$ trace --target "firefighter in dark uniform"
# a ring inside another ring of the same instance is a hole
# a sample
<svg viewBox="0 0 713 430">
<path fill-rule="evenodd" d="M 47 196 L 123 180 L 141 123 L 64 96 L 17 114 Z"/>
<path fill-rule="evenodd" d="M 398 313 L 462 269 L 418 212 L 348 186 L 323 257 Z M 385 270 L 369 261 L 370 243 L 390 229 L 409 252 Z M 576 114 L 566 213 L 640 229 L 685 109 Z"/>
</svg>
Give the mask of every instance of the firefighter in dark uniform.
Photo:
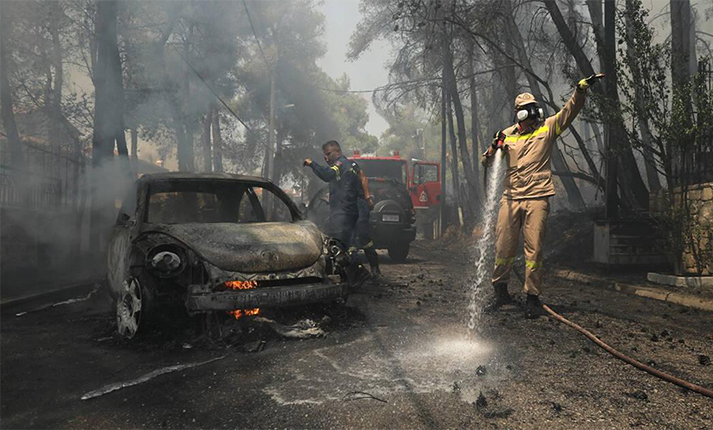
<svg viewBox="0 0 713 430">
<path fill-rule="evenodd" d="M 339 143 L 333 140 L 325 143 L 322 147 L 324 158 L 329 167 L 321 166 L 308 158 L 304 160 L 304 165 L 309 166 L 320 179 L 329 183 L 330 198 L 329 196 L 330 212 L 327 234 L 340 241 L 345 249 L 350 248 L 359 216 L 358 200 L 365 197 L 360 178 L 358 165 L 348 160 L 342 153 Z M 361 285 L 368 276 L 365 270 L 356 262 L 356 253 L 351 251 L 352 264 L 347 271 L 351 284 Z"/>
<path fill-rule="evenodd" d="M 357 203 L 358 209 L 358 217 L 352 245 L 363 250 L 366 258 L 369 264 L 372 278 L 376 279 L 380 277 L 379 258 L 370 235 L 370 222 L 369 224 L 370 212 L 374 205 L 374 200 L 370 193 L 368 183 L 368 179 L 364 173 L 354 162 L 352 162 L 359 176 L 363 191 L 363 195 L 359 198 Z"/>
</svg>

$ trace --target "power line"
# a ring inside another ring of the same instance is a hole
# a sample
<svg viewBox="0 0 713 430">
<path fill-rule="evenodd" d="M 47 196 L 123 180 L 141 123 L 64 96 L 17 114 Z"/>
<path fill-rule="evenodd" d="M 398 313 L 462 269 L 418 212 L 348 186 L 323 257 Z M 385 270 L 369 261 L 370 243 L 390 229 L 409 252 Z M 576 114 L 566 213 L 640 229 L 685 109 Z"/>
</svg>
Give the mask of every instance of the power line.
<svg viewBox="0 0 713 430">
<path fill-rule="evenodd" d="M 245 0 L 242 0 L 242 3 L 246 12 L 251 29 L 253 34 L 255 38 L 263 60 L 269 68 L 271 72 L 274 72 L 272 65 L 269 62 L 260 42 L 260 39 L 257 34 L 246 3 Z"/>
<path fill-rule="evenodd" d="M 191 69 L 205 85 L 211 92 L 221 103 L 248 131 L 252 131 L 250 128 L 237 114 L 215 91 L 206 81 L 187 59 L 183 55 L 178 49 L 177 51 Z"/>
</svg>

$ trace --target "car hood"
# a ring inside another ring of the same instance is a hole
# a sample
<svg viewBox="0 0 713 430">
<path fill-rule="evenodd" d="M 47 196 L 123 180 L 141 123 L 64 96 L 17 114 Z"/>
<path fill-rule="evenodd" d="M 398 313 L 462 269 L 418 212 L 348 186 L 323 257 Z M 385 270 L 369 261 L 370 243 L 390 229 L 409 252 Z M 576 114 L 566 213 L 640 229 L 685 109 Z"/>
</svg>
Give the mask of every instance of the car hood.
<svg viewBox="0 0 713 430">
<path fill-rule="evenodd" d="M 150 231 L 165 233 L 186 244 L 210 263 L 224 270 L 240 272 L 275 272 L 298 269 L 314 264 L 319 258 L 323 248 L 321 236 L 316 226 L 308 220 L 294 223 L 285 223 L 277 222 L 244 224 L 226 223 L 153 225 Z"/>
</svg>

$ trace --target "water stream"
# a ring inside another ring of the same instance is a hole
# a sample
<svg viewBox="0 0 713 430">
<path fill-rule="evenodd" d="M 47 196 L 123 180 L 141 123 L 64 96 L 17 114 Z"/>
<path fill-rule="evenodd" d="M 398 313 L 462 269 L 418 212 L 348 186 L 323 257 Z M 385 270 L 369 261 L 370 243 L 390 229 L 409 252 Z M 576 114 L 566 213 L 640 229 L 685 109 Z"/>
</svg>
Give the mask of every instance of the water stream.
<svg viewBox="0 0 713 430">
<path fill-rule="evenodd" d="M 502 179 L 505 166 L 504 159 L 504 154 L 502 150 L 495 153 L 492 163 L 488 168 L 486 188 L 486 196 L 481 215 L 482 225 L 482 233 L 475 246 L 476 257 L 474 262 L 475 266 L 475 275 L 470 288 L 470 294 L 468 308 L 469 313 L 468 330 L 470 335 L 475 334 L 477 324 L 482 313 L 483 286 L 488 285 L 493 267 L 494 255 L 495 226 L 497 214 L 497 206 L 502 194 Z"/>
</svg>

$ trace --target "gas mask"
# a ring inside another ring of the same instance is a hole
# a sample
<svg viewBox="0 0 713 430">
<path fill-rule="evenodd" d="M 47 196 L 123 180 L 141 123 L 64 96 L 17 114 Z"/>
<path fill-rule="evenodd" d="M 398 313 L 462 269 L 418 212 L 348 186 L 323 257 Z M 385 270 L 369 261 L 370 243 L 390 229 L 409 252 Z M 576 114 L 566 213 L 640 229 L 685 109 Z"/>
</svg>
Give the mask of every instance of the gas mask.
<svg viewBox="0 0 713 430">
<path fill-rule="evenodd" d="M 515 120 L 516 122 L 520 122 L 524 121 L 528 119 L 535 119 L 540 120 L 544 118 L 544 111 L 538 104 L 532 103 L 524 106 L 516 111 Z"/>
</svg>

